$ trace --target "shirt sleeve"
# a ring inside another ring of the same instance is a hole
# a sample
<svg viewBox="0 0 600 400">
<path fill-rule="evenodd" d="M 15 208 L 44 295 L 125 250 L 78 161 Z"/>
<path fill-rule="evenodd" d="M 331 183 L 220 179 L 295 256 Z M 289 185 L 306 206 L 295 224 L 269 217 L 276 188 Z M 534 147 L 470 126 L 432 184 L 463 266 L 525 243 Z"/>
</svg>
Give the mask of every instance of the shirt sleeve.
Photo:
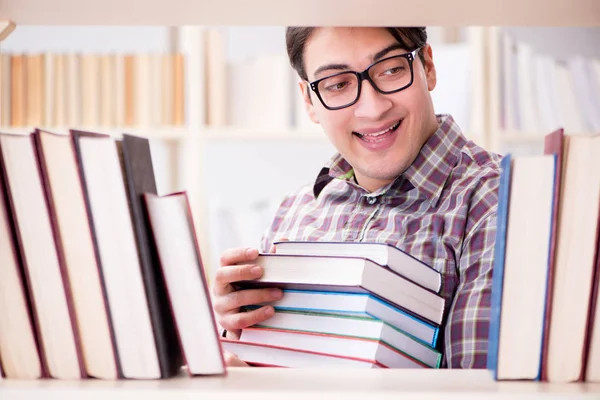
<svg viewBox="0 0 600 400">
<path fill-rule="evenodd" d="M 496 226 L 497 206 L 489 208 L 465 239 L 459 265 L 459 281 L 447 320 L 444 335 L 445 357 L 448 368 L 486 368 L 487 358 L 493 262 L 494 264 L 494 247 L 496 235 Z"/>
</svg>

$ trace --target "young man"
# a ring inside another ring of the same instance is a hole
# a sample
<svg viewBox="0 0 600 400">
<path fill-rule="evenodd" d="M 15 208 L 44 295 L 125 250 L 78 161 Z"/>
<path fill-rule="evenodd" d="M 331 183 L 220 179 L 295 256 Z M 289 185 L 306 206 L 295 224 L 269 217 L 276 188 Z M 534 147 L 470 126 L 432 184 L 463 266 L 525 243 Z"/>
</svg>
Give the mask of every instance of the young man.
<svg viewBox="0 0 600 400">
<path fill-rule="evenodd" d="M 264 240 L 262 251 L 269 251 L 273 240 L 285 238 L 291 240 L 360 241 L 389 243 L 405 251 L 441 272 L 443 276 L 442 294 L 446 300 L 448 310 L 442 332 L 444 364 L 455 368 L 486 368 L 493 255 L 496 230 L 497 193 L 500 172 L 499 157 L 468 141 L 450 116 L 435 116 L 430 93 L 436 87 L 436 73 L 432 49 L 428 44 L 425 28 L 299 28 L 288 28 L 286 38 L 290 61 L 301 79 L 300 87 L 308 114 L 315 123 L 319 123 L 338 151 L 312 184 L 287 197 L 282 203 Z M 237 338 L 241 329 L 269 318 L 275 312 L 269 305 L 245 314 L 239 312 L 241 306 L 278 299 L 283 295 L 279 289 L 268 289 L 234 291 L 231 284 L 237 281 L 259 277 L 263 271 L 251 263 L 257 256 L 257 249 L 231 249 L 222 255 L 213 290 L 215 297 L 214 307 L 220 323 L 227 331 L 227 337 Z M 241 361 L 231 354 L 227 361 L 232 365 L 240 365 Z"/>
</svg>

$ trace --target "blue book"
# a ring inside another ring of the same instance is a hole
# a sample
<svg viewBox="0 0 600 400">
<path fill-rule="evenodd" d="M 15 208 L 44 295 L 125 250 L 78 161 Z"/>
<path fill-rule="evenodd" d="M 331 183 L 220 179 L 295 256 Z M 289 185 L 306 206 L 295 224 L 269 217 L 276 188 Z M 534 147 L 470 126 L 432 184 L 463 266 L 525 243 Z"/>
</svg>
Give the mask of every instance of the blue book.
<svg viewBox="0 0 600 400">
<path fill-rule="evenodd" d="M 431 347 L 436 347 L 440 327 L 434 325 L 404 311 L 372 295 L 365 293 L 353 293 L 326 291 L 284 290 L 283 298 L 269 304 L 281 311 L 290 311 L 311 312 L 325 314 L 333 314 L 346 316 L 375 318 L 383 321 Z"/>
<path fill-rule="evenodd" d="M 497 378 L 497 369 L 499 345 L 500 324 L 504 270 L 506 235 L 508 220 L 510 193 L 511 155 L 507 154 L 501 161 L 501 172 L 498 196 L 497 228 L 494 255 L 494 259 L 490 313 L 489 335 L 488 346 L 487 369 L 491 370 L 496 380 Z"/>
</svg>

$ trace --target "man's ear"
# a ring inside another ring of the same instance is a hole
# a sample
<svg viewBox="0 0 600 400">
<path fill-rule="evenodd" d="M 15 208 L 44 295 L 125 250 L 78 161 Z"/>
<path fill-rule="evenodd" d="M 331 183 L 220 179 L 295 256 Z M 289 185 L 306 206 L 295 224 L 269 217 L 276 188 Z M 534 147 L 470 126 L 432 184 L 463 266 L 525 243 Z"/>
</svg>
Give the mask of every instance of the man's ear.
<svg viewBox="0 0 600 400">
<path fill-rule="evenodd" d="M 421 51 L 424 57 L 424 66 L 425 74 L 427 82 L 428 90 L 431 91 L 434 89 L 437 83 L 437 78 L 435 66 L 433 59 L 432 50 L 431 46 L 427 44 L 423 47 Z"/>
<path fill-rule="evenodd" d="M 305 108 L 306 111 L 310 119 L 316 124 L 320 123 L 317 117 L 315 112 L 313 103 L 310 94 L 310 89 L 306 81 L 301 80 L 298 82 Z"/>
</svg>

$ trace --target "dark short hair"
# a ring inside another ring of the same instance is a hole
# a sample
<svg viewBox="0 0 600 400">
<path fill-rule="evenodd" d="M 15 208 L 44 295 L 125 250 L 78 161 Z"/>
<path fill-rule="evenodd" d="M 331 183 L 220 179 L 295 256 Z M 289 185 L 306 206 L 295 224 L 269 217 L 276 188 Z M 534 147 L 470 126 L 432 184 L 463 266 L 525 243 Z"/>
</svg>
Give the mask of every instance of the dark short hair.
<svg viewBox="0 0 600 400">
<path fill-rule="evenodd" d="M 291 65 L 298 74 L 303 80 L 308 80 L 307 74 L 305 69 L 304 60 L 304 49 L 307 41 L 316 27 L 287 27 L 286 32 L 286 43 L 289 60 Z M 406 50 L 410 51 L 424 46 L 427 42 L 427 33 L 425 27 L 385 27 L 388 31 Z M 419 56 L 423 62 L 423 52 L 419 52 Z"/>
</svg>

